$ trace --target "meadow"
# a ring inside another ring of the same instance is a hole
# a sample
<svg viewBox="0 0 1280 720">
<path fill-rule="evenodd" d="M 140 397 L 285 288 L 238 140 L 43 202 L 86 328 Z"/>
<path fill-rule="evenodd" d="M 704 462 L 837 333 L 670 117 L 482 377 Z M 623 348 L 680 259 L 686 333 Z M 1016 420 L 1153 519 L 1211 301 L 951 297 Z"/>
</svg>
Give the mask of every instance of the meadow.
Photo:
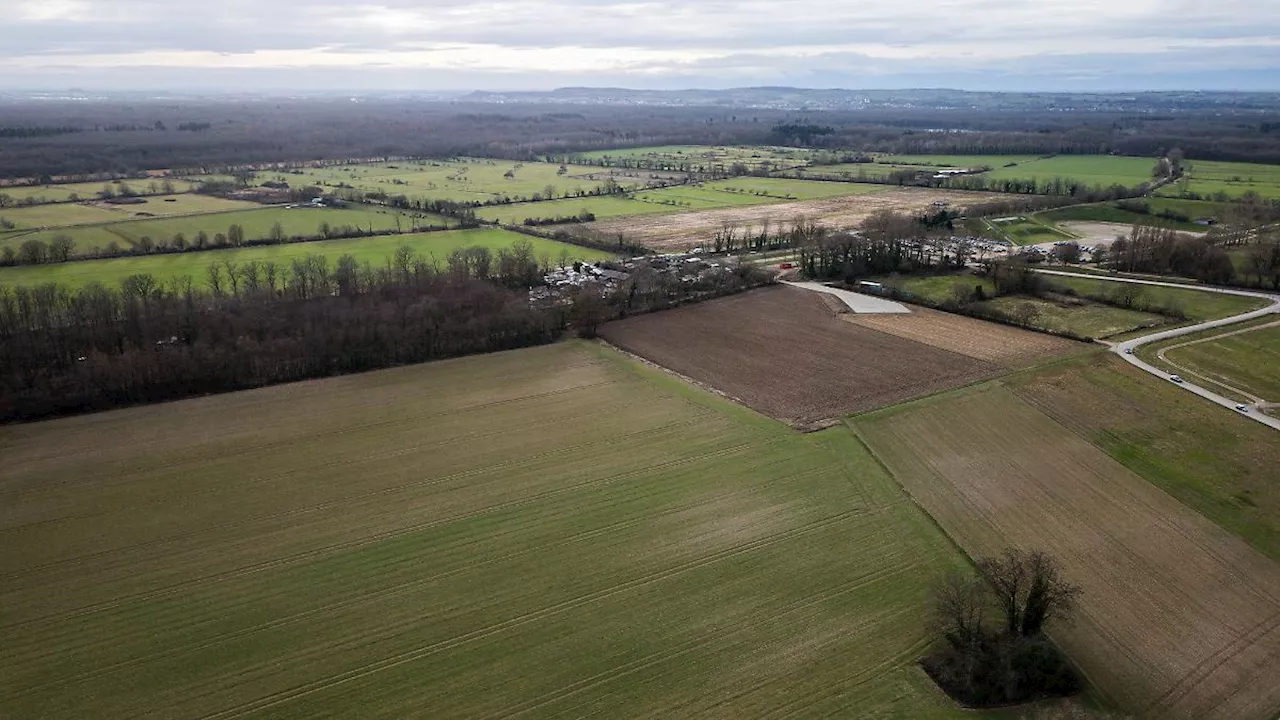
<svg viewBox="0 0 1280 720">
<path fill-rule="evenodd" d="M 384 192 L 393 195 L 460 202 L 489 202 L 515 198 L 532 199 L 535 194 L 544 199 L 548 186 L 556 198 L 584 194 L 603 186 L 610 172 L 597 167 L 567 166 L 551 163 L 477 159 L 442 161 L 428 160 L 301 169 L 296 171 L 259 174 L 258 181 L 282 180 L 294 187 L 316 185 L 328 191 L 349 187 L 364 192 Z M 643 186 L 649 179 L 632 175 L 618 175 L 615 182 L 627 187 Z"/>
<path fill-rule="evenodd" d="M 1039 157 L 1032 155 L 884 155 L 875 157 L 877 162 L 904 167 L 926 169 L 935 167 L 940 169 L 949 168 L 979 169 L 985 167 L 999 169 L 1042 161 Z"/>
<path fill-rule="evenodd" d="M 130 204 L 86 203 L 64 203 L 0 210 L 0 217 L 14 224 L 16 230 L 25 230 L 130 221 L 150 217 L 162 217 L 178 215 L 227 212 L 238 210 L 261 209 L 262 205 L 252 202 L 228 199 L 192 193 L 174 195 L 139 198 L 143 202 Z"/>
<path fill-rule="evenodd" d="M 0 567 L 6 650 L 0 654 L 0 716 L 57 718 L 214 717 L 662 717 L 825 716 L 975 718 L 936 689 L 914 663 L 926 644 L 923 618 L 929 581 L 964 564 L 960 554 L 844 427 L 805 436 L 597 345 L 575 342 L 1 429 Z"/>
<path fill-rule="evenodd" d="M 123 181 L 107 182 L 75 183 L 33 186 L 0 186 L 0 194 L 7 195 L 14 204 L 27 200 L 33 200 L 38 203 L 57 203 L 95 199 L 106 186 L 112 187 L 112 192 L 117 193 L 125 186 L 134 192 L 155 195 L 161 190 L 164 179 L 131 179 Z M 168 179 L 175 193 L 188 193 L 197 187 L 199 183 L 177 179 Z"/>
<path fill-rule="evenodd" d="M 997 167 L 983 176 L 992 179 L 1006 179 L 1035 180 L 1041 183 L 1058 179 L 1076 181 L 1090 187 L 1119 185 L 1129 187 L 1141 185 L 1152 180 L 1151 174 L 1156 160 L 1148 158 L 1112 156 L 1105 155 L 1077 156 L 1063 155 L 1021 162 L 1015 167 Z"/>
<path fill-rule="evenodd" d="M 1167 316 L 1077 299 L 1063 299 L 1059 302 L 1024 296 L 1006 296 L 980 302 L 976 306 L 1011 313 L 1032 306 L 1035 314 L 1029 324 L 1054 332 L 1068 332 L 1080 337 L 1106 338 L 1136 331 L 1146 331 L 1172 322 Z M 957 291 L 969 292 L 980 286 L 989 298 L 996 295 L 996 286 L 989 279 L 966 273 L 940 275 L 894 275 L 876 280 L 934 304 L 954 299 Z M 1166 305 L 1173 301 L 1197 319 L 1217 319 L 1255 309 L 1262 301 L 1207 292 L 1142 286 L 1145 290 L 1170 292 L 1153 292 L 1142 299 L 1156 305 Z M 1047 281 L 1084 293 L 1105 292 L 1109 298 L 1120 283 L 1079 278 L 1067 278 L 1056 275 Z"/>
<path fill-rule="evenodd" d="M 1260 400 L 1280 403 L 1280 373 L 1275 372 L 1280 366 L 1280 329 L 1274 316 L 1266 316 L 1250 327 L 1230 326 L 1217 329 L 1205 337 L 1186 337 L 1163 343 L 1164 349 L 1163 357 L 1177 368 L 1176 372 L 1192 374 L 1226 386 L 1234 396 L 1246 392 L 1245 402 Z"/>
<path fill-rule="evenodd" d="M 0 246 L 16 247 L 31 239 L 47 242 L 57 235 L 67 235 L 76 242 L 76 254 L 91 254 L 97 250 L 104 250 L 112 244 L 125 249 L 136 246 L 145 236 L 155 242 L 170 241 L 180 232 L 190 244 L 201 230 L 211 237 L 228 232 L 231 224 L 243 227 L 246 240 L 268 239 L 278 222 L 286 237 L 310 237 L 320 235 L 321 226 L 326 223 L 336 231 L 344 227 L 368 231 L 410 230 L 417 227 L 445 227 L 456 223 L 445 217 L 426 213 L 409 213 L 373 206 L 350 206 L 345 208 L 275 207 L 266 208 L 249 203 L 249 209 L 71 227 L 32 233 L 10 233 L 0 236 Z"/>
<path fill-rule="evenodd" d="M 579 198 L 478 208 L 475 214 L 483 219 L 517 225 L 527 218 L 543 219 L 576 215 L 584 210 L 591 212 L 599 220 L 639 215 L 669 214 L 689 211 L 752 206 L 844 197 L 885 191 L 884 186 L 773 178 L 741 178 L 636 191 L 625 195 Z"/>
<path fill-rule="evenodd" d="M 1007 240 L 1015 245 L 1032 245 L 1044 243 L 1070 240 L 1075 237 L 1069 233 L 1051 225 L 1042 222 L 1035 216 L 1028 217 L 1004 218 L 987 221 L 989 226 L 1000 239 Z"/>
<path fill-rule="evenodd" d="M 808 149 L 776 146 L 700 146 L 678 145 L 606 150 L 581 153 L 574 156 L 593 161 L 633 161 L 640 160 L 673 168 L 684 167 L 693 170 L 709 171 L 718 168 L 724 168 L 738 162 L 754 168 L 766 162 L 775 167 L 805 165 L 814 152 Z"/>
<path fill-rule="evenodd" d="M 1033 219 L 1050 224 L 1060 222 L 1079 221 L 1166 226 L 1188 232 L 1205 232 L 1207 227 L 1193 223 L 1195 219 L 1222 216 L 1228 208 L 1219 203 L 1154 196 L 1141 200 L 1148 207 L 1149 213 L 1140 213 L 1125 209 L 1113 203 L 1101 203 L 1071 206 L 1036 213 Z M 1189 217 L 1190 221 L 1174 220 L 1160 216 L 1161 212 L 1171 212 Z"/>
<path fill-rule="evenodd" d="M 477 208 L 476 216 L 484 220 L 508 224 L 520 224 L 527 218 L 540 219 L 575 216 L 585 210 L 592 213 L 599 219 L 640 215 L 679 212 L 679 207 L 643 201 L 632 195 L 601 196 L 526 203 L 516 203 Z"/>
<path fill-rule="evenodd" d="M 1189 320 L 1200 322 L 1224 318 L 1264 307 L 1270 303 L 1263 299 L 1201 291 L 1191 288 L 1184 289 L 1159 286 L 1142 285 L 1137 303 L 1182 309 Z M 1113 296 L 1122 283 L 1114 281 L 1094 280 L 1084 278 L 1053 276 L 1049 281 L 1054 285 L 1072 289 L 1082 295 L 1095 294 Z"/>
<path fill-rule="evenodd" d="M 1231 198 L 1238 199 L 1250 191 L 1266 199 L 1280 199 L 1280 165 L 1272 165 L 1194 160 L 1188 160 L 1185 164 L 1185 180 L 1162 187 L 1158 190 L 1159 195 L 1177 196 L 1185 192 L 1195 193 L 1207 197 L 1221 193 Z"/>
<path fill-rule="evenodd" d="M 35 285 L 53 281 L 75 288 L 96 281 L 112 286 L 133 274 L 148 273 L 163 282 L 180 277 L 190 277 L 198 287 L 205 284 L 209 266 L 229 262 L 240 264 L 253 261 L 283 264 L 314 254 L 324 255 L 333 264 L 341 255 L 351 254 L 361 263 L 367 262 L 377 266 L 384 266 L 400 246 L 408 246 L 425 259 L 435 258 L 442 266 L 451 250 L 481 245 L 495 251 L 510 247 L 515 240 L 526 239 L 533 243 L 536 255 L 549 263 L 564 257 L 576 260 L 594 261 L 612 258 L 611 254 L 545 239 L 529 237 L 503 230 L 481 229 L 473 230 L 436 232 L 265 245 L 195 252 L 156 254 L 28 266 L 0 267 L 0 285 Z"/>
</svg>

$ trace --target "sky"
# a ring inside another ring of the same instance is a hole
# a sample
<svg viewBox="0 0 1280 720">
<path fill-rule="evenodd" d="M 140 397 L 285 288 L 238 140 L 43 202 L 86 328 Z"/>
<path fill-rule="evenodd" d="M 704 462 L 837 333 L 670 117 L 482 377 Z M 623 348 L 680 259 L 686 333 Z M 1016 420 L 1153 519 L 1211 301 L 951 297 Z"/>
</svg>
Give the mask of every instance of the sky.
<svg viewBox="0 0 1280 720">
<path fill-rule="evenodd" d="M 1017 91 L 1280 90 L 1280 0 L 641 0 L 417 0 L 200 0 L 0 0 L 5 29 L 0 47 L 0 88 L 203 91 L 385 91 L 547 90 L 568 85 L 654 89 L 717 88 L 769 85 L 863 89 L 936 87 Z"/>
</svg>

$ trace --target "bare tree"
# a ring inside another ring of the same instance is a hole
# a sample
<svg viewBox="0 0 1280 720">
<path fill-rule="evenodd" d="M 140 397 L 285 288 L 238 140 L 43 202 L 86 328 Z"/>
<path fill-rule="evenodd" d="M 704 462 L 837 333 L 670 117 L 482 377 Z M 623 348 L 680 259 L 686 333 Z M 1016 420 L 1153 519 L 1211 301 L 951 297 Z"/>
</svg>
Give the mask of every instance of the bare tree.
<svg viewBox="0 0 1280 720">
<path fill-rule="evenodd" d="M 57 234 L 51 240 L 48 247 L 48 253 L 51 262 L 66 262 L 69 258 L 75 247 L 75 242 L 69 235 L 63 234 Z"/>
<path fill-rule="evenodd" d="M 978 562 L 979 572 L 988 582 L 1005 617 L 1005 630 L 1007 634 L 1028 637 L 1040 634 L 1048 622 L 1071 608 L 1080 592 L 1078 587 L 1067 582 L 1055 560 L 1043 551 L 1028 552 L 1010 548 L 998 556 L 984 559 Z"/>
</svg>

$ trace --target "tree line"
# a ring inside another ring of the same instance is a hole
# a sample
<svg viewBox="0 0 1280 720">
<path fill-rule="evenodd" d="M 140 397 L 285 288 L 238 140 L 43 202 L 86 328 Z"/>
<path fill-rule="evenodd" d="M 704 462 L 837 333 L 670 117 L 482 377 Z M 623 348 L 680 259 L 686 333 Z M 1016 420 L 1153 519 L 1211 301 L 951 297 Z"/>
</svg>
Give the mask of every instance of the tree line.
<svg viewBox="0 0 1280 720">
<path fill-rule="evenodd" d="M 1177 146 L 1193 159 L 1280 163 L 1280 138 L 1261 108 L 1224 108 L 1184 103 L 1179 112 L 1136 112 L 1124 108 L 1067 110 L 1033 105 L 1021 112 L 993 109 L 870 108 L 858 110 L 815 110 L 799 114 L 785 110 L 708 107 L 646 107 L 641 113 L 630 107 L 581 105 L 569 114 L 556 104 L 503 105 L 500 111 L 487 103 L 373 100 L 355 105 L 324 100 L 283 100 L 256 104 L 196 100 L 178 105 L 161 102 L 13 102 L 0 109 L 0 128 L 11 128 L 0 140 L 0 177 L 30 177 L 110 172 L 128 174 L 151 168 L 194 168 L 355 157 L 434 157 L 477 156 L 524 160 L 619 148 L 666 145 L 762 145 L 782 139 L 774 128 L 784 128 L 788 139 L 824 150 L 850 149 L 905 154 L 1118 154 L 1154 158 Z M 84 132 L 46 136 L 30 133 L 29 128 L 75 128 Z M 192 123 L 205 128 L 197 132 L 157 132 L 157 124 L 172 128 Z M 111 128 L 136 128 L 140 132 L 107 132 Z M 796 130 L 811 126 L 805 140 Z"/>
<path fill-rule="evenodd" d="M 588 334 L 600 323 L 623 314 L 639 313 L 745 289 L 768 281 L 751 268 L 691 284 L 664 274 L 642 270 L 612 289 L 589 285 L 579 289 L 574 303 L 531 303 L 529 288 L 540 284 L 545 259 L 536 258 L 531 241 L 521 240 L 495 252 L 483 247 L 457 249 L 444 258 L 424 257 L 403 246 L 380 266 L 345 255 L 332 262 L 324 255 L 312 255 L 289 262 L 212 263 L 200 280 L 185 275 L 165 281 L 148 274 L 132 275 L 113 287 L 96 282 L 77 289 L 53 283 L 29 287 L 0 286 L 0 419 L 15 421 L 160 401 L 553 342 L 572 324 Z"/>
</svg>

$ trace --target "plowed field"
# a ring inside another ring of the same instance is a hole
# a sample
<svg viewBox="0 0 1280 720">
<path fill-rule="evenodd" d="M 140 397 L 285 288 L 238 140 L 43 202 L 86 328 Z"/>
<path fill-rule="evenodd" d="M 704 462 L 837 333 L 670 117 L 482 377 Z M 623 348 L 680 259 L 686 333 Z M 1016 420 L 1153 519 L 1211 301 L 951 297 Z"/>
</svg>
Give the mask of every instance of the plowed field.
<svg viewBox="0 0 1280 720">
<path fill-rule="evenodd" d="M 868 194 L 820 200 L 737 207 L 655 216 L 623 218 L 590 223 L 586 227 L 611 234 L 621 233 L 629 239 L 662 251 L 684 250 L 706 244 L 726 224 L 735 225 L 741 231 L 753 228 L 757 231 L 766 220 L 775 228 L 789 225 L 800 216 L 833 227 L 849 227 L 857 224 L 875 212 L 886 209 L 908 212 L 917 212 L 932 208 L 934 202 L 945 201 L 956 207 L 1006 197 L 998 194 L 909 188 L 896 188 Z"/>
<path fill-rule="evenodd" d="M 998 365 L 840 320 L 816 293 L 783 285 L 692 306 L 608 323 L 600 335 L 617 346 L 720 391 L 769 416 L 800 426 L 809 426 L 844 415 L 873 409 L 1001 374 Z"/>
<path fill-rule="evenodd" d="M 1069 579 L 1083 588 L 1073 626 L 1059 626 L 1051 632 L 1094 685 L 1124 710 L 1149 718 L 1275 718 L 1280 700 L 1280 567 L 1237 537 L 1182 504 L 1003 387 L 996 384 L 858 418 L 851 421 L 883 463 L 958 544 L 972 556 L 988 555 L 1008 545 L 1046 550 L 1060 560 Z"/>
<path fill-rule="evenodd" d="M 1044 359 L 1085 349 L 1087 345 L 1048 335 L 999 324 L 919 307 L 912 307 L 911 314 L 844 314 L 840 318 L 851 323 L 1012 369 L 1027 366 Z"/>
</svg>

